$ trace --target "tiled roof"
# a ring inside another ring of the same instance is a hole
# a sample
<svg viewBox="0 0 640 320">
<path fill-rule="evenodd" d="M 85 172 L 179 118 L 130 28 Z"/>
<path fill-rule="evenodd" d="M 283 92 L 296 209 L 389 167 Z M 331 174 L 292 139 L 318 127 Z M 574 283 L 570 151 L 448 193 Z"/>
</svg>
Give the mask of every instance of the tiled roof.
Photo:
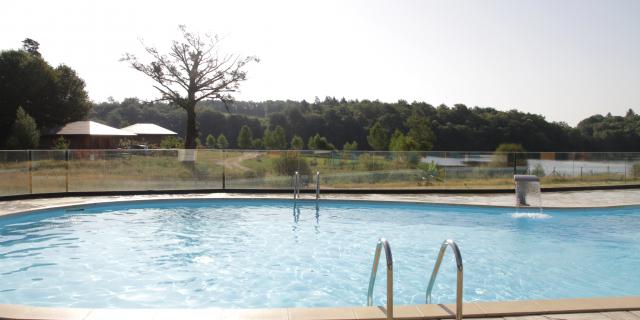
<svg viewBox="0 0 640 320">
<path fill-rule="evenodd" d="M 54 132 L 55 135 L 88 135 L 111 136 L 135 136 L 136 134 L 92 121 L 75 121 L 67 124 L 60 129 Z"/>
</svg>

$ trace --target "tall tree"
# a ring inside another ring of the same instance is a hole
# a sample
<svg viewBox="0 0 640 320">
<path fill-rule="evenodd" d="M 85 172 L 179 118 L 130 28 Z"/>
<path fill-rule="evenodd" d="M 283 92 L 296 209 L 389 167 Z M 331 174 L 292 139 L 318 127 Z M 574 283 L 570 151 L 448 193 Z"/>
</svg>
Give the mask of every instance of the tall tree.
<svg viewBox="0 0 640 320">
<path fill-rule="evenodd" d="M 152 58 L 151 62 L 143 63 L 133 54 L 126 53 L 122 60 L 128 62 L 135 69 L 150 77 L 155 83 L 154 88 L 160 92 L 161 96 L 158 100 L 168 102 L 185 110 L 187 114 L 185 148 L 191 149 L 195 148 L 195 139 L 198 135 L 196 127 L 196 112 L 195 107 L 198 102 L 205 100 L 222 100 L 225 104 L 233 101 L 231 94 L 238 90 L 240 82 L 246 80 L 245 66 L 252 61 L 259 62 L 255 56 L 244 57 L 232 54 L 224 55 L 218 54 L 219 41 L 217 37 L 188 32 L 185 26 L 181 25 L 178 29 L 182 32 L 183 40 L 173 42 L 168 54 L 163 54 L 154 47 L 145 46 L 145 50 Z"/>
<path fill-rule="evenodd" d="M 9 50 L 0 52 L 0 144 L 5 141 L 16 118 L 18 106 L 22 106 L 25 112 L 33 117 L 38 127 L 46 129 L 61 126 L 69 122 L 85 119 L 90 109 L 91 105 L 84 87 L 84 83 L 71 68 L 62 65 L 54 69 L 43 59 L 38 55 L 22 50 Z"/>
<path fill-rule="evenodd" d="M 23 45 L 23 50 L 35 56 L 40 57 L 41 57 L 41 55 L 39 51 L 39 42 L 29 38 L 26 38 L 22 41 Z"/>
</svg>

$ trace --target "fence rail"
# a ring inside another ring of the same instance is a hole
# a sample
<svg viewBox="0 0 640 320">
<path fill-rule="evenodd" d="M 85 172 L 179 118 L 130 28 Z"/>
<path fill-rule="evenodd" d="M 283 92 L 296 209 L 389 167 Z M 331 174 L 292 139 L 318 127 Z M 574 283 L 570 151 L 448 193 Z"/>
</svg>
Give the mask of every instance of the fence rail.
<svg viewBox="0 0 640 320">
<path fill-rule="evenodd" d="M 313 189 L 315 185 L 315 172 L 320 171 L 323 189 L 467 189 L 512 188 L 512 174 L 534 174 L 540 177 L 543 186 L 553 187 L 600 186 L 640 184 L 640 153 L 584 153 L 562 152 L 508 153 L 474 152 L 408 152 L 221 150 L 199 149 L 195 151 L 174 149 L 160 150 L 32 150 L 0 151 L 0 196 L 49 193 L 108 191 L 181 190 L 209 189 L 287 189 L 294 171 L 301 172 L 301 189 Z"/>
</svg>

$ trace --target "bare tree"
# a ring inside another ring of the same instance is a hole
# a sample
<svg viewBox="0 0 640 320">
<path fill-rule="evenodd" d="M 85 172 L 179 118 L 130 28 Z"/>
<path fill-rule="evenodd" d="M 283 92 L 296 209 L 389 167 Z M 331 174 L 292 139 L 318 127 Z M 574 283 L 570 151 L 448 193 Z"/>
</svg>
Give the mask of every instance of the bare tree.
<svg viewBox="0 0 640 320">
<path fill-rule="evenodd" d="M 148 63 L 141 62 L 135 55 L 127 53 L 121 60 L 130 63 L 131 67 L 145 74 L 155 81 L 154 88 L 160 92 L 161 97 L 154 101 L 164 101 L 182 108 L 187 112 L 187 124 L 185 148 L 192 149 L 196 147 L 195 139 L 197 135 L 195 106 L 198 102 L 204 100 L 220 100 L 225 104 L 233 101 L 231 94 L 239 89 L 239 82 L 246 80 L 245 66 L 252 61 L 259 62 L 258 58 L 254 56 L 244 57 L 232 54 L 220 54 L 218 50 L 219 38 L 215 36 L 195 34 L 187 31 L 185 25 L 180 25 L 178 29 L 182 32 L 183 40 L 179 41 L 173 41 L 170 50 L 167 54 L 160 53 L 156 48 L 143 45 L 145 50 L 151 57 L 152 61 Z"/>
</svg>

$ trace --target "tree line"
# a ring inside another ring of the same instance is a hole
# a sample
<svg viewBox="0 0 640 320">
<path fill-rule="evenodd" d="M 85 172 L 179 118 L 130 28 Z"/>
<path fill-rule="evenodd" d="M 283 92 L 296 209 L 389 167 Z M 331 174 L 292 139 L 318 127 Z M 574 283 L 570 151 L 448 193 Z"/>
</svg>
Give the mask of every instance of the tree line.
<svg viewBox="0 0 640 320">
<path fill-rule="evenodd" d="M 356 147 L 362 150 L 394 150 L 493 151 L 502 143 L 520 143 L 527 151 L 640 151 L 640 117 L 630 108 L 624 116 L 604 115 L 595 115 L 582 120 L 575 128 L 561 122 L 550 122 L 540 115 L 513 110 L 501 111 L 492 108 L 468 107 L 460 103 L 450 107 L 445 105 L 434 106 L 423 102 L 408 102 L 401 100 L 394 103 L 366 100 L 349 100 L 327 97 L 323 100 L 316 99 L 313 103 L 292 100 L 256 102 L 236 101 L 231 106 L 218 102 L 202 102 L 196 107 L 198 136 L 204 146 L 208 136 L 217 139 L 220 135 L 224 136 L 229 148 L 256 149 L 298 149 L 302 140 L 304 149 L 339 149 Z M 120 102 L 112 101 L 94 104 L 89 115 L 91 119 L 117 127 L 122 127 L 138 122 L 152 122 L 184 135 L 185 114 L 179 109 L 164 103 L 144 103 L 133 97 Z M 244 142 L 238 139 L 243 136 Z"/>
<path fill-rule="evenodd" d="M 258 102 L 235 101 L 222 93 L 235 91 L 238 80 L 242 81 L 245 75 L 236 64 L 230 73 L 221 73 L 218 79 L 226 79 L 227 91 L 214 93 L 219 96 L 216 101 L 208 100 L 206 96 L 198 96 L 184 105 L 177 105 L 169 98 L 159 102 L 143 102 L 136 98 L 128 98 L 118 102 L 112 99 L 97 103 L 89 101 L 84 82 L 73 69 L 65 65 L 54 67 L 45 61 L 39 52 L 39 45 L 34 39 L 24 39 L 22 49 L 0 51 L 0 149 L 22 149 L 37 148 L 40 134 L 73 121 L 90 119 L 119 128 L 141 122 L 154 123 L 179 133 L 180 137 L 194 137 L 194 143 L 208 147 L 254 149 L 302 149 L 393 150 L 492 151 L 504 143 L 520 144 L 527 151 L 640 151 L 640 117 L 631 108 L 623 115 L 595 115 L 582 120 L 575 128 L 561 122 L 550 122 L 540 115 L 513 110 L 501 111 L 493 108 L 471 107 L 462 104 L 434 106 L 425 102 L 409 102 L 402 100 L 391 103 L 374 100 L 349 100 L 332 97 L 316 98 L 313 102 L 284 100 Z M 157 76 L 176 71 L 174 66 L 162 72 L 141 64 L 130 56 L 133 66 Z M 165 146 L 177 147 L 187 145 L 189 138 L 169 140 Z M 186 39 L 200 46 L 200 40 L 189 33 L 185 33 Z M 204 64 L 208 71 L 219 66 L 215 64 Z M 243 61 L 247 62 L 256 58 L 250 57 Z"/>
</svg>

